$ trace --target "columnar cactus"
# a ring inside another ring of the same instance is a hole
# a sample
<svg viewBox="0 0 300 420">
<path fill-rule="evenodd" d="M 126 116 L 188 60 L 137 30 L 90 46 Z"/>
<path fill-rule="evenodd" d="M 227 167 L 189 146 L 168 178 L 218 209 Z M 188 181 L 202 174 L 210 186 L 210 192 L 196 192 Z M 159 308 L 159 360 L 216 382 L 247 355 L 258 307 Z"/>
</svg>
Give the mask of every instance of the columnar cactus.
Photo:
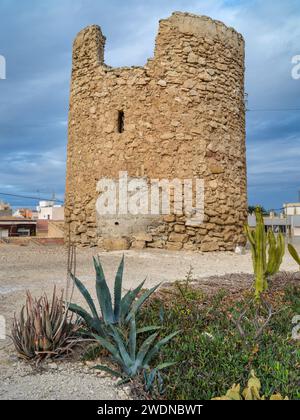
<svg viewBox="0 0 300 420">
<path fill-rule="evenodd" d="M 293 245 L 292 244 L 288 244 L 288 247 L 290 254 L 292 257 L 296 262 L 299 266 L 300 269 L 300 257 L 297 251 Z"/>
<path fill-rule="evenodd" d="M 285 251 L 285 243 L 283 235 L 279 233 L 277 239 L 274 233 L 270 230 L 266 233 L 262 214 L 260 209 L 256 208 L 256 229 L 251 229 L 247 224 L 245 231 L 251 246 L 253 264 L 255 276 L 255 295 L 258 299 L 261 293 L 267 290 L 268 286 L 268 278 L 278 272 L 282 263 L 283 258 Z"/>
</svg>

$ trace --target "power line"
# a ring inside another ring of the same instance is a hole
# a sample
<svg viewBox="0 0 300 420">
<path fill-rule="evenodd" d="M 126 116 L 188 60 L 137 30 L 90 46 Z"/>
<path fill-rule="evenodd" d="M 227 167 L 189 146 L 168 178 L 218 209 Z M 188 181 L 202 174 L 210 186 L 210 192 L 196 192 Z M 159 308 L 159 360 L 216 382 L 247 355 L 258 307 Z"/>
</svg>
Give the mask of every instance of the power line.
<svg viewBox="0 0 300 420">
<path fill-rule="evenodd" d="M 29 199 L 35 200 L 52 201 L 63 203 L 65 203 L 62 200 L 54 199 L 45 198 L 39 197 L 23 196 L 25 195 L 12 194 L 0 192 L 0 195 L 13 197 Z"/>
<path fill-rule="evenodd" d="M 257 108 L 259 109 L 248 109 L 245 111 L 250 112 L 285 112 L 300 111 L 300 108 L 287 108 L 269 109 L 265 108 L 267 109 L 260 108 L 262 109 Z"/>
</svg>

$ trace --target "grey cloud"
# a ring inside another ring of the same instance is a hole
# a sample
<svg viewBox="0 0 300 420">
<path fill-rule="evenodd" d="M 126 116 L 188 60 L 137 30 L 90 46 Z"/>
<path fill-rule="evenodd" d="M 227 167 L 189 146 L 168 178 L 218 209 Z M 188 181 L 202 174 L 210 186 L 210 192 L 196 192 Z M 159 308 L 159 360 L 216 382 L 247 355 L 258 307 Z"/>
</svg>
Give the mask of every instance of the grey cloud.
<svg viewBox="0 0 300 420">
<path fill-rule="evenodd" d="M 153 54 L 159 19 L 169 16 L 174 9 L 209 15 L 234 27 L 245 35 L 246 43 L 246 89 L 249 94 L 249 109 L 300 107 L 300 82 L 291 78 L 291 57 L 300 53 L 299 39 L 300 35 L 298 0 L 281 1 L 235 0 L 184 0 L 163 1 L 129 0 L 125 2 L 114 0 L 107 2 L 96 0 L 53 0 L 49 1 L 29 0 L 22 2 L 15 0 L 1 0 L 0 7 L 1 24 L 0 31 L 0 51 L 7 59 L 7 81 L 0 81 L 0 190 L 29 194 L 37 190 L 56 190 L 62 197 L 64 189 L 65 160 L 67 136 L 66 124 L 68 109 L 69 82 L 71 67 L 71 48 L 74 37 L 83 27 L 93 23 L 100 24 L 107 39 L 105 58 L 107 63 L 114 66 L 131 65 L 143 65 Z M 287 199 L 297 198 L 297 190 L 300 186 L 297 162 L 299 155 L 298 145 L 300 138 L 300 112 L 248 112 L 247 117 L 247 137 L 250 202 L 261 202 L 267 207 L 278 207 Z"/>
</svg>

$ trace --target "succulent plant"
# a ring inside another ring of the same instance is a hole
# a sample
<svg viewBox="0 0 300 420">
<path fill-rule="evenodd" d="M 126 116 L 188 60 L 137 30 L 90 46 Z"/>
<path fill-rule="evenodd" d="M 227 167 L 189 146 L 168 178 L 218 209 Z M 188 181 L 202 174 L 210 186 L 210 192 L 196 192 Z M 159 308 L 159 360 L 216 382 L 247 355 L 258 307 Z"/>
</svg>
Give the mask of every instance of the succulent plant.
<svg viewBox="0 0 300 420">
<path fill-rule="evenodd" d="M 63 290 L 58 298 L 56 294 L 56 288 L 54 288 L 51 304 L 45 295 L 36 300 L 27 290 L 26 298 L 26 302 L 21 311 L 18 320 L 15 315 L 12 330 L 12 339 L 16 349 L 20 357 L 28 360 L 33 359 L 40 360 L 44 358 L 51 358 L 61 356 L 70 353 L 73 347 L 76 343 L 75 337 L 76 327 L 68 318 L 68 312 L 65 306 L 63 295 Z"/>
<path fill-rule="evenodd" d="M 111 325 L 110 328 L 111 331 L 108 338 L 106 339 L 95 334 L 93 336 L 97 342 L 109 352 L 111 356 L 111 360 L 121 368 L 121 373 L 112 370 L 104 366 L 99 365 L 94 367 L 97 369 L 108 371 L 117 376 L 121 376 L 127 378 L 132 378 L 144 370 L 149 370 L 151 361 L 157 356 L 162 346 L 166 345 L 170 340 L 178 334 L 178 331 L 171 334 L 156 342 L 158 336 L 158 332 L 151 334 L 137 349 L 137 336 L 141 331 L 137 330 L 136 325 L 135 315 L 133 314 L 130 319 L 130 326 L 128 338 L 124 336 L 122 331 L 115 326 Z M 167 362 L 157 366 L 155 369 L 156 372 L 173 365 L 173 362 Z M 158 329 L 158 327 L 147 327 L 142 330 L 147 331 Z"/>
<path fill-rule="evenodd" d="M 144 387 L 146 392 L 149 392 L 153 394 L 153 392 L 157 391 L 159 395 L 163 395 L 165 391 L 164 384 L 163 375 L 162 377 L 161 370 L 165 367 L 162 365 L 153 369 L 145 370 L 144 371 Z M 166 368 L 167 367 L 168 367 L 173 364 L 167 364 Z"/>
<path fill-rule="evenodd" d="M 260 380 L 256 377 L 255 372 L 252 370 L 250 374 L 250 377 L 248 381 L 247 386 L 241 394 L 241 389 L 240 385 L 234 384 L 231 389 L 227 391 L 226 395 L 221 397 L 213 398 L 213 400 L 266 400 L 266 397 L 260 395 L 261 388 L 261 384 Z M 279 394 L 273 394 L 270 398 L 270 400 L 288 400 L 287 396 L 284 398 Z"/>
<path fill-rule="evenodd" d="M 251 247 L 252 257 L 255 276 L 255 294 L 258 299 L 261 293 L 267 290 L 268 286 L 268 278 L 278 272 L 282 263 L 283 258 L 285 251 L 285 243 L 283 235 L 279 233 L 276 239 L 274 232 L 270 230 L 266 233 L 262 214 L 260 209 L 256 208 L 256 228 L 252 229 L 247 225 L 245 228 L 245 232 L 249 240 Z"/>
<path fill-rule="evenodd" d="M 300 269 L 300 257 L 297 251 L 293 245 L 292 244 L 288 244 L 288 247 L 290 254 L 292 257 L 296 262 L 299 266 Z"/>
<path fill-rule="evenodd" d="M 104 338 L 107 334 L 106 330 L 108 325 L 117 325 L 128 324 L 132 316 L 136 314 L 144 303 L 158 287 L 158 285 L 145 292 L 138 298 L 145 282 L 145 279 L 134 291 L 128 291 L 122 299 L 122 285 L 124 266 L 124 256 L 123 256 L 116 274 L 114 286 L 114 306 L 112 303 L 112 298 L 99 257 L 93 259 L 96 272 L 96 291 L 99 309 L 97 310 L 91 295 L 81 281 L 73 275 L 71 275 L 76 286 L 84 298 L 90 309 L 91 314 L 81 307 L 73 303 L 69 304 L 69 310 L 75 313 L 82 318 L 89 329 Z"/>
</svg>

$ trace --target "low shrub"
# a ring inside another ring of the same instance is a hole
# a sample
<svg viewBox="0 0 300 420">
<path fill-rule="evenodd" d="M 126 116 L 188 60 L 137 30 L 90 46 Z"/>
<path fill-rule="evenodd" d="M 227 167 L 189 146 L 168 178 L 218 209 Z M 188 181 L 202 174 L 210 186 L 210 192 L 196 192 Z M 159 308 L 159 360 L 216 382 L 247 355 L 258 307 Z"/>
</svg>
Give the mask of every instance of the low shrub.
<svg viewBox="0 0 300 420">
<path fill-rule="evenodd" d="M 177 362 L 176 367 L 171 367 L 165 375 L 165 399 L 200 399 L 209 400 L 217 395 L 225 395 L 233 383 L 238 383 L 246 388 L 249 372 L 253 369 L 262 381 L 262 392 L 268 399 L 276 392 L 293 399 L 300 399 L 299 382 L 300 350 L 299 342 L 292 340 L 292 320 L 299 309 L 300 291 L 298 285 L 273 292 L 269 290 L 268 297 L 262 295 L 265 305 L 260 306 L 249 291 L 233 296 L 228 292 L 222 291 L 213 297 L 203 296 L 189 286 L 191 290 L 182 297 L 175 286 L 174 292 L 157 295 L 142 311 L 141 320 L 143 324 L 160 324 L 165 335 L 179 329 L 183 332 L 172 339 L 167 347 L 162 348 L 157 361 L 170 360 Z M 158 313 L 164 313 L 163 320 Z M 270 307 L 273 311 L 270 317 Z"/>
</svg>

